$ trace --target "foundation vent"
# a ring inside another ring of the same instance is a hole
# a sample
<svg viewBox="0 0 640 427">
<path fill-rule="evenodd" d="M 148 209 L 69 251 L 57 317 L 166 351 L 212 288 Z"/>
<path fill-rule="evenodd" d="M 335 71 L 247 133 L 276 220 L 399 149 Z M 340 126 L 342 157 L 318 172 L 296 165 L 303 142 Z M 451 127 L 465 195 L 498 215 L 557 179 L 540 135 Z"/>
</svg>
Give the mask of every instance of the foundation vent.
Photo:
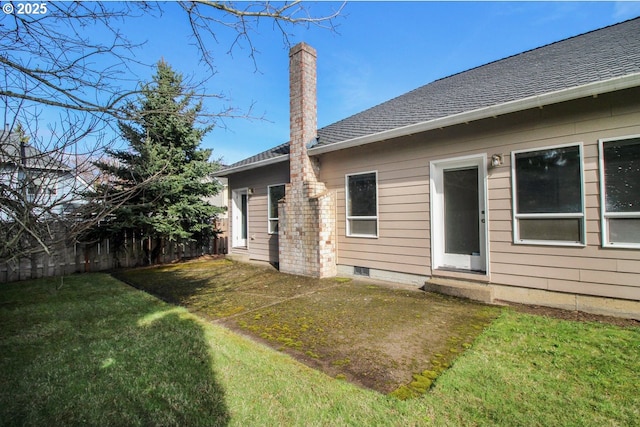
<svg viewBox="0 0 640 427">
<path fill-rule="evenodd" d="M 364 276 L 368 277 L 370 276 L 370 272 L 368 267 L 362 267 L 354 266 L 354 275 L 360 276 Z"/>
</svg>

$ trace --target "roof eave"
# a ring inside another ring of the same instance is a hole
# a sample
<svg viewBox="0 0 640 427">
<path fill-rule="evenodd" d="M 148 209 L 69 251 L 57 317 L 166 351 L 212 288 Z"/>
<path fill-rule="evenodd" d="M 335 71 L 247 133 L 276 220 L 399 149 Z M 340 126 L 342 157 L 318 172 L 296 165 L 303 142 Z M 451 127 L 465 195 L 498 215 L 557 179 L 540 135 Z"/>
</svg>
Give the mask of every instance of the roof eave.
<svg viewBox="0 0 640 427">
<path fill-rule="evenodd" d="M 465 112 L 389 130 L 312 148 L 308 151 L 309 155 L 316 155 L 359 146 L 395 138 L 402 137 L 431 130 L 438 129 L 525 110 L 532 108 L 541 108 L 548 105 L 601 94 L 640 86 L 640 72 L 624 76 L 534 96 Z"/>
<path fill-rule="evenodd" d="M 274 157 L 270 158 L 259 161 L 233 167 L 225 169 L 218 171 L 213 174 L 214 177 L 221 177 L 262 167 L 282 162 L 289 160 L 289 154 Z"/>
</svg>

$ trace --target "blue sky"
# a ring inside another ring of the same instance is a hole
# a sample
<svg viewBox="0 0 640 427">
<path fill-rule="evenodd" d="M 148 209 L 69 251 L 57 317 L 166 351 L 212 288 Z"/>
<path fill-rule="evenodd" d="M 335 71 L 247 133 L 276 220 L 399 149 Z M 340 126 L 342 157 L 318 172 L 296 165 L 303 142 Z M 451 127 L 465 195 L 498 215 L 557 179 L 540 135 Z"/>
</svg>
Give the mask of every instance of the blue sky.
<svg viewBox="0 0 640 427">
<path fill-rule="evenodd" d="M 318 51 L 318 125 L 322 127 L 361 111 L 437 79 L 533 48 L 635 17 L 640 15 L 640 2 L 352 2 L 347 4 L 338 23 L 337 33 L 316 29 L 298 29 L 291 42 L 306 41 Z M 253 38 L 261 53 L 257 57 L 258 73 L 240 50 L 235 52 L 233 62 L 226 58 L 220 63 L 219 74 L 210 81 L 226 92 L 237 107 L 244 107 L 254 102 L 254 112 L 265 115 L 266 121 L 226 120 L 226 129 L 217 129 L 206 138 L 204 145 L 210 148 L 228 164 L 287 141 L 289 133 L 288 108 L 288 51 L 268 26 Z M 321 5 L 320 9 L 336 7 L 335 2 Z"/>
<path fill-rule="evenodd" d="M 318 125 L 322 127 L 443 77 L 559 40 L 639 16 L 640 2 L 393 2 L 389 1 L 367 2 L 348 2 L 336 22 L 337 32 L 313 27 L 292 29 L 291 44 L 305 41 L 318 51 Z M 223 93 L 227 99 L 222 103 L 210 100 L 204 105 L 211 113 L 229 105 L 246 112 L 253 105 L 253 114 L 265 119 L 226 119 L 204 138 L 203 147 L 214 149 L 214 157 L 230 164 L 287 141 L 289 136 L 288 65 L 288 48 L 271 22 L 263 21 L 250 36 L 258 52 L 253 63 L 242 43 L 229 54 L 234 34 L 221 28 L 217 35 L 217 42 L 209 45 L 216 57 L 216 72 L 213 76 L 199 61 L 198 52 L 191 44 L 189 27 L 174 3 L 167 2 L 162 16 L 149 16 L 127 22 L 123 30 L 132 41 L 147 43 L 135 54 L 138 60 L 151 65 L 163 58 L 186 77 L 195 80 L 208 79 L 203 89 L 208 93 Z M 314 14 L 330 13 L 342 4 L 335 2 L 306 3 Z M 149 81 L 154 69 L 132 66 L 133 80 Z"/>
</svg>

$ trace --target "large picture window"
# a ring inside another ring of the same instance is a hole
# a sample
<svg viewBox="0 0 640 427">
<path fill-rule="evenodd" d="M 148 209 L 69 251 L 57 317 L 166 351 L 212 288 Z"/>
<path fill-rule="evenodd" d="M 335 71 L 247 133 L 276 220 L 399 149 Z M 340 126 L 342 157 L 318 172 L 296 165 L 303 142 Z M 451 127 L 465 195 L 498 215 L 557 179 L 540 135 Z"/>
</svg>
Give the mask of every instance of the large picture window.
<svg viewBox="0 0 640 427">
<path fill-rule="evenodd" d="M 526 243 L 582 245 L 585 239 L 582 158 L 582 145 L 573 145 L 543 149 L 532 151 L 512 152 L 512 170 L 514 206 L 514 239 L 516 243 Z"/>
<path fill-rule="evenodd" d="M 278 233 L 279 224 L 278 203 L 285 195 L 285 184 L 280 184 L 278 185 L 273 185 L 268 187 L 268 233 L 273 234 Z"/>
<path fill-rule="evenodd" d="M 354 174 L 346 176 L 346 192 L 347 232 L 347 236 L 377 237 L 378 233 L 377 189 L 377 172 L 368 172 L 366 173 Z"/>
<path fill-rule="evenodd" d="M 619 247 L 640 248 L 640 136 L 621 139 L 600 141 L 600 157 L 602 224 L 603 246 Z"/>
</svg>

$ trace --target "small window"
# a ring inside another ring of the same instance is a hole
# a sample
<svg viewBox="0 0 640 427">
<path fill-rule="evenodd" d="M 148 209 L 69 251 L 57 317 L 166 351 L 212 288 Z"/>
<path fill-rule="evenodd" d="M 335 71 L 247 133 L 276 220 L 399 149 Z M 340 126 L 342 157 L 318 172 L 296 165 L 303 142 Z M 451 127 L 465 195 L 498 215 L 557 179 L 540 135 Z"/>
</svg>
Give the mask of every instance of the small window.
<svg viewBox="0 0 640 427">
<path fill-rule="evenodd" d="M 367 173 L 355 174 L 346 176 L 346 188 L 347 236 L 372 237 L 377 237 L 378 233 L 377 190 L 377 172 L 369 172 Z"/>
<path fill-rule="evenodd" d="M 513 152 L 512 157 L 512 174 L 514 193 L 514 239 L 516 243 L 583 245 L 585 240 L 582 165 L 582 145 L 572 145 L 525 152 Z"/>
<path fill-rule="evenodd" d="M 268 233 L 273 234 L 278 233 L 279 227 L 278 202 L 284 197 L 285 193 L 285 187 L 284 183 L 279 185 L 273 185 L 268 187 Z"/>
<path fill-rule="evenodd" d="M 603 246 L 635 248 L 640 248 L 640 136 L 621 139 L 600 141 L 600 161 Z"/>
</svg>

